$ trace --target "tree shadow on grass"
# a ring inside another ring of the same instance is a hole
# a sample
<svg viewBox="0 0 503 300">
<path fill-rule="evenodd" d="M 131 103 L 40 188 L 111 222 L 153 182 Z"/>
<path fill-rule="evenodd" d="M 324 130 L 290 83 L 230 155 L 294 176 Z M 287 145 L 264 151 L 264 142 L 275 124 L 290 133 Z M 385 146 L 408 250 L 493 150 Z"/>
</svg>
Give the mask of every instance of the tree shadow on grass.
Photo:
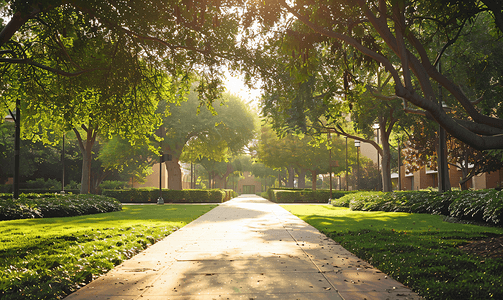
<svg viewBox="0 0 503 300">
<path fill-rule="evenodd" d="M 383 212 L 377 211 L 373 212 L 353 211 L 347 210 L 337 213 L 331 213 L 331 209 L 327 207 L 327 214 L 297 215 L 303 220 L 322 231 L 327 232 L 341 232 L 365 230 L 380 230 L 384 229 L 400 231 L 416 231 L 420 232 L 431 231 L 455 231 L 478 232 L 486 232 L 503 233 L 503 229 L 497 228 L 484 227 L 473 225 L 451 223 L 443 221 L 444 217 L 440 215 L 418 214 L 414 214 L 395 212 Z"/>
</svg>

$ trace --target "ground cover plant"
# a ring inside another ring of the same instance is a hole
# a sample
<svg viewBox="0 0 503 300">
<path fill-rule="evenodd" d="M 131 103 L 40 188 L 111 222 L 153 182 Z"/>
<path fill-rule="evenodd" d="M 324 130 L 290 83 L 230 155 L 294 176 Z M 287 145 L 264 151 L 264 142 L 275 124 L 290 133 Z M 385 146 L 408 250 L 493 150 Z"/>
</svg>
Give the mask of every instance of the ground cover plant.
<svg viewBox="0 0 503 300">
<path fill-rule="evenodd" d="M 132 256 L 215 207 L 214 205 L 125 205 L 122 211 L 92 215 L 73 217 L 13 220 L 0 222 L 0 299 L 61 299 Z"/>
<path fill-rule="evenodd" d="M 502 240 L 503 228 L 481 226 L 444 222 L 444 216 L 424 214 L 413 214 L 401 212 L 376 212 L 353 211 L 348 208 L 325 205 L 285 205 L 283 207 L 318 229 L 353 253 L 412 289 L 428 299 L 503 299 L 503 278 L 500 273 L 503 268 L 503 258 L 502 247 L 493 251 L 468 251 L 474 245 L 489 240 Z"/>
<path fill-rule="evenodd" d="M 89 194 L 77 195 L 41 194 L 36 194 L 30 193 L 20 195 L 19 199 L 12 199 L 12 194 L 0 194 L 0 221 L 33 218 L 67 217 L 118 211 L 122 210 L 122 204 L 114 198 L 98 195 Z"/>
<path fill-rule="evenodd" d="M 479 190 L 453 191 L 443 193 L 439 193 L 435 191 L 397 191 L 388 193 L 378 192 L 362 192 L 344 195 L 343 197 L 331 201 L 333 206 L 348 207 L 352 210 L 421 213 L 440 214 L 449 216 L 464 220 L 471 220 L 477 222 L 483 222 L 494 225 L 499 225 L 503 224 L 503 192 L 493 189 Z"/>
</svg>

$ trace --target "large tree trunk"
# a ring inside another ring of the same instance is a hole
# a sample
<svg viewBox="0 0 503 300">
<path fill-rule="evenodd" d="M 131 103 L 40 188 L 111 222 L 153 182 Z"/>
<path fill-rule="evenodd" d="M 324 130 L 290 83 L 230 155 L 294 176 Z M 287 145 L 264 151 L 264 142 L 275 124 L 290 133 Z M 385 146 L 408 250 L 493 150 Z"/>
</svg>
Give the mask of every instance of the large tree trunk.
<svg viewBox="0 0 503 300">
<path fill-rule="evenodd" d="M 177 190 L 182 190 L 182 177 L 181 166 L 180 168 L 178 157 L 172 156 L 172 160 L 171 161 L 167 161 L 165 162 L 167 171 L 168 173 L 168 189 Z"/>
<path fill-rule="evenodd" d="M 383 152 L 382 161 L 382 165 L 381 169 L 382 173 L 382 178 L 383 192 L 392 192 L 391 169 L 391 156 L 389 140 L 389 135 L 387 131 L 382 128 L 381 131 L 382 141 L 381 139 Z"/>
<path fill-rule="evenodd" d="M 447 147 L 446 143 L 445 132 L 441 130 L 439 126 L 439 135 L 437 147 L 437 164 L 438 186 L 439 192 L 443 192 L 450 191 L 451 189 L 450 179 L 448 166 L 447 155 Z"/>
<path fill-rule="evenodd" d="M 295 172 L 294 168 L 290 166 L 289 168 L 288 166 L 288 180 L 287 187 L 292 188 L 294 188 L 294 182 Z"/>
<path fill-rule="evenodd" d="M 305 188 L 305 179 L 307 171 L 303 169 L 300 169 L 300 171 L 298 175 L 298 188 L 303 189 Z"/>
<path fill-rule="evenodd" d="M 92 153 L 92 148 L 96 140 L 97 130 L 93 128 L 87 127 L 83 125 L 82 126 L 86 133 L 86 137 L 85 144 L 80 134 L 76 128 L 72 128 L 76 134 L 79 143 L 79 147 L 83 156 L 80 193 L 82 194 L 86 194 L 90 193 L 91 189 L 91 175 Z"/>
<path fill-rule="evenodd" d="M 468 190 L 468 180 L 472 178 L 472 176 L 468 177 L 468 173 L 467 164 L 469 164 L 465 162 L 466 165 L 461 168 L 462 172 L 462 178 L 460 181 L 460 186 L 461 190 Z"/>
<path fill-rule="evenodd" d="M 317 171 L 311 171 L 312 179 L 311 177 L 312 183 L 312 191 L 316 191 L 317 185 Z"/>
</svg>

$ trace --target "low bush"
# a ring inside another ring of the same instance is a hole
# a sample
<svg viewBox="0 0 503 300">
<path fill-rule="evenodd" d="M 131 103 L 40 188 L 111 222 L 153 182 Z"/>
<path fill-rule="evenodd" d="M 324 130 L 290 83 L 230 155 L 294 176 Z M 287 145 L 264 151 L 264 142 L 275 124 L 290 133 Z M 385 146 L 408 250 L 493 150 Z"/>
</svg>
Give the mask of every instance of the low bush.
<svg viewBox="0 0 503 300">
<path fill-rule="evenodd" d="M 22 188 L 25 189 L 37 189 L 50 190 L 54 190 L 61 189 L 61 182 L 55 179 L 49 179 L 45 180 L 44 178 L 38 178 L 34 180 L 30 180 L 22 184 Z"/>
<path fill-rule="evenodd" d="M 451 203 L 449 207 L 450 215 L 460 219 L 480 221 L 497 225 L 501 225 L 503 221 L 503 191 L 491 189 L 492 190 L 460 191 L 452 194 Z"/>
<path fill-rule="evenodd" d="M 337 200 L 332 200 L 332 205 L 342 207 L 348 207 L 353 210 L 419 213 L 440 214 L 454 217 L 460 219 L 479 221 L 486 222 L 495 225 L 501 224 L 503 217 L 503 192 L 495 190 L 478 190 L 476 191 L 453 191 L 444 193 L 440 193 L 433 191 L 403 191 L 387 193 L 379 192 L 363 192 L 347 195 Z"/>
<path fill-rule="evenodd" d="M 101 190 L 108 189 L 128 189 L 129 187 L 129 186 L 128 182 L 120 181 L 114 181 L 108 180 L 110 181 L 103 181 L 99 186 Z"/>
<path fill-rule="evenodd" d="M 330 198 L 330 190 L 319 190 L 313 191 L 310 189 L 297 189 L 283 188 L 279 189 L 275 188 L 270 188 L 267 193 L 268 199 L 273 202 L 282 203 L 327 203 Z M 355 193 L 352 191 L 346 191 L 332 190 L 332 199 L 337 199 L 342 197 L 350 193 Z"/>
<path fill-rule="evenodd" d="M 103 195 L 114 198 L 123 203 L 157 203 L 157 200 L 161 194 L 164 201 L 168 203 L 221 203 L 227 201 L 236 196 L 235 192 L 231 190 L 211 189 L 213 190 L 173 190 L 163 189 L 162 192 L 158 189 L 153 189 L 143 188 L 141 189 L 113 190 L 104 190 Z"/>
<path fill-rule="evenodd" d="M 118 211 L 122 209 L 122 204 L 113 198 L 96 195 L 58 195 L 50 194 L 51 196 L 44 197 L 43 195 L 39 197 L 34 197 L 34 195 L 20 195 L 20 199 L 4 198 L 0 198 L 0 220 L 8 220 L 34 218 L 65 217 L 100 213 L 107 212 Z"/>
</svg>

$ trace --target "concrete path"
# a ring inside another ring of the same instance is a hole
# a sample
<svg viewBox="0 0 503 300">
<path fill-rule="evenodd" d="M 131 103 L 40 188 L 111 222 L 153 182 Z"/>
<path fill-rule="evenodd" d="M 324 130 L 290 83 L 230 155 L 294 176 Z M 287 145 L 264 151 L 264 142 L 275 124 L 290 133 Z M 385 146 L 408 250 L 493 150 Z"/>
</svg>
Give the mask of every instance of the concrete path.
<svg viewBox="0 0 503 300">
<path fill-rule="evenodd" d="M 279 206 L 255 195 L 244 195 L 221 205 L 137 255 L 68 297 L 67 300 L 88 299 L 149 299 L 153 300 L 170 299 L 294 299 L 420 299 L 416 294 L 359 259 L 306 223 Z"/>
</svg>

